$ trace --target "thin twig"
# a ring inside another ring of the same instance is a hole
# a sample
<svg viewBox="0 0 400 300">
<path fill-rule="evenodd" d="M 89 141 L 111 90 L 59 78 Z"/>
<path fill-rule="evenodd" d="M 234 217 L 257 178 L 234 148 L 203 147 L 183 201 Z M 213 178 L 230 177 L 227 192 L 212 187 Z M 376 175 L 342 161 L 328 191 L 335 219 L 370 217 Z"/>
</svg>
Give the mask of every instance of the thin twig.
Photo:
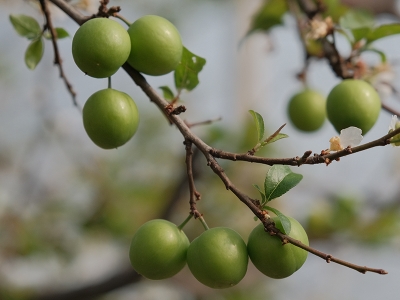
<svg viewBox="0 0 400 300">
<path fill-rule="evenodd" d="M 50 12 L 47 5 L 47 0 L 39 0 L 43 12 L 45 16 L 46 22 L 45 26 L 49 31 L 51 35 L 52 43 L 54 51 L 54 64 L 58 66 L 60 74 L 59 76 L 62 78 L 69 92 L 72 97 L 73 104 L 77 107 L 79 108 L 79 106 L 76 100 L 76 93 L 73 88 L 72 85 L 67 78 L 63 69 L 62 60 L 59 51 L 57 41 L 57 34 L 53 26 Z"/>
<path fill-rule="evenodd" d="M 222 120 L 222 117 L 217 117 L 219 118 L 213 119 L 202 121 L 190 123 L 188 121 L 184 120 L 184 121 L 189 128 L 191 128 L 197 126 L 204 125 L 208 125 L 218 121 Z"/>
<path fill-rule="evenodd" d="M 65 1 L 61 0 L 48 0 L 58 7 L 71 18 L 80 25 L 84 23 L 88 20 L 92 18 L 92 16 L 86 16 L 81 13 L 81 12 L 71 5 Z"/>
<path fill-rule="evenodd" d="M 400 117 L 400 112 L 391 107 L 384 103 L 382 103 L 382 109 L 383 109 L 392 114 L 392 115 L 396 115 Z"/>
<path fill-rule="evenodd" d="M 115 13 L 113 16 L 116 18 L 120 19 L 122 21 L 129 27 L 131 26 L 131 23 L 124 17 L 120 14 L 119 13 Z"/>
<path fill-rule="evenodd" d="M 327 263 L 334 262 L 352 269 L 364 274 L 367 272 L 371 272 L 383 275 L 388 274 L 388 272 L 382 269 L 371 268 L 354 264 L 334 257 L 332 255 L 322 252 L 304 244 L 301 242 L 289 236 L 282 233 L 274 226 L 269 223 L 264 224 L 266 231 L 273 235 L 277 235 L 281 239 L 283 243 L 288 243 L 292 244 L 309 252 L 325 260 Z"/>
<path fill-rule="evenodd" d="M 193 153 L 192 144 L 189 140 L 185 140 L 184 145 L 185 143 L 186 157 L 187 174 L 190 196 L 189 194 L 190 213 L 195 217 L 193 218 L 198 218 L 202 216 L 202 214 L 197 210 L 196 203 L 198 201 L 201 199 L 201 195 L 196 189 L 194 181 L 193 172 Z"/>
</svg>

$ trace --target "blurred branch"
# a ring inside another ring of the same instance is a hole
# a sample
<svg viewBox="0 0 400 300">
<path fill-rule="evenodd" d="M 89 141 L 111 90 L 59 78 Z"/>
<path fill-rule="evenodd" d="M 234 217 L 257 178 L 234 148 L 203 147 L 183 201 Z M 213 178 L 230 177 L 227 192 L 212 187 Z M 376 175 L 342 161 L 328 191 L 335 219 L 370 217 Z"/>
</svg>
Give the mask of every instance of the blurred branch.
<svg viewBox="0 0 400 300">
<path fill-rule="evenodd" d="M 129 267 L 122 271 L 111 276 L 103 281 L 72 290 L 45 294 L 36 296 L 30 299 L 33 300 L 84 300 L 93 299 L 103 294 L 122 287 L 139 281 L 142 277 L 134 271 L 132 267 Z"/>
<path fill-rule="evenodd" d="M 43 294 L 36 295 L 29 300 L 82 300 L 93 299 L 103 294 L 125 286 L 131 284 L 135 283 L 141 280 L 142 276 L 135 272 L 133 268 L 129 264 L 129 266 L 103 280 L 81 287 L 70 290 L 62 291 L 50 292 Z M 178 201 L 187 191 L 188 181 L 188 177 L 186 172 L 182 172 L 174 191 L 166 201 L 165 210 L 160 214 L 159 218 L 164 219 L 170 219 L 171 216 Z M 192 153 L 192 159 L 195 166 L 194 170 L 199 170 L 199 158 L 201 157 L 198 150 L 194 149 Z M 201 173 L 197 171 L 192 174 L 193 178 L 198 179 Z"/>
<path fill-rule="evenodd" d="M 92 18 L 92 16 L 86 16 L 81 13 L 81 12 L 71 5 L 65 1 L 61 0 L 48 0 L 58 7 L 71 18 L 80 25 L 81 25 L 88 20 Z"/>
<path fill-rule="evenodd" d="M 63 79 L 66 86 L 68 90 L 72 97 L 73 104 L 79 108 L 78 104 L 76 100 L 76 93 L 73 88 L 71 84 L 65 75 L 62 63 L 62 60 L 60 56 L 57 41 L 57 35 L 56 31 L 53 26 L 51 17 L 50 12 L 47 5 L 47 0 L 39 0 L 42 10 L 45 16 L 46 22 L 45 27 L 50 31 L 53 46 L 55 58 L 54 59 L 54 64 L 59 66 L 60 77 Z"/>
</svg>

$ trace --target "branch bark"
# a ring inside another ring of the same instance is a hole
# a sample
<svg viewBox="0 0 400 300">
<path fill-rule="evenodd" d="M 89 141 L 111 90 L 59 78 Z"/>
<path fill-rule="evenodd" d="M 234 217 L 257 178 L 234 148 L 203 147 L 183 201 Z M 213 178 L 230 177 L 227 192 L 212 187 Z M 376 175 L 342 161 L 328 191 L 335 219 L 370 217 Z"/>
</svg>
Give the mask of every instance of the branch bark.
<svg viewBox="0 0 400 300">
<path fill-rule="evenodd" d="M 76 99 L 76 93 L 73 88 L 72 85 L 67 78 L 63 68 L 61 56 L 60 57 L 57 41 L 57 34 L 52 23 L 51 15 L 47 5 L 47 0 L 39 0 L 40 4 L 46 20 L 46 25 L 45 25 L 48 29 L 51 35 L 53 48 L 54 50 L 54 64 L 59 66 L 60 77 L 63 79 L 66 86 L 68 90 L 72 97 L 73 104 L 78 107 L 79 107 L 77 102 Z"/>
</svg>

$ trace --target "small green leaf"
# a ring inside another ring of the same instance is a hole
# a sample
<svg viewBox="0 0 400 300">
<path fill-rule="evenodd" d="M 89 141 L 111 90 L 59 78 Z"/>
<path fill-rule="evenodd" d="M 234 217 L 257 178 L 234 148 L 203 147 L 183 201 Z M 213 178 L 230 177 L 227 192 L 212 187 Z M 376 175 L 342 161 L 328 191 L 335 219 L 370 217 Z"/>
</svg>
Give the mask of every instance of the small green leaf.
<svg viewBox="0 0 400 300">
<path fill-rule="evenodd" d="M 249 110 L 249 112 L 252 116 L 256 125 L 257 132 L 258 142 L 262 142 L 264 135 L 264 121 L 262 116 L 258 113 L 252 110 Z"/>
<path fill-rule="evenodd" d="M 63 28 L 59 27 L 55 28 L 55 30 L 57 35 L 57 39 L 62 39 L 70 36 L 68 32 Z"/>
<path fill-rule="evenodd" d="M 345 5 L 343 5 L 341 0 L 324 0 L 324 7 L 323 16 L 326 17 L 331 17 L 334 22 L 338 24 L 339 19 L 346 13 L 349 8 Z"/>
<path fill-rule="evenodd" d="M 28 68 L 32 70 L 36 68 L 37 65 L 40 61 L 43 55 L 44 45 L 43 40 L 44 39 L 40 38 L 39 39 L 33 40 L 28 47 L 25 53 L 25 62 Z"/>
<path fill-rule="evenodd" d="M 352 29 L 361 28 L 371 28 L 373 27 L 375 23 L 374 16 L 370 13 L 366 11 L 360 10 L 354 10 L 350 9 L 340 18 L 339 23 L 342 28 Z"/>
<path fill-rule="evenodd" d="M 274 137 L 265 142 L 261 143 L 261 145 L 262 147 L 268 144 L 270 144 L 284 138 L 288 138 L 289 136 L 286 134 L 280 133 L 278 134 Z"/>
<path fill-rule="evenodd" d="M 207 61 L 203 58 L 194 54 L 184 47 L 183 48 L 183 52 L 182 56 L 181 61 L 176 68 L 174 73 L 175 85 L 178 91 L 185 89 L 189 91 L 194 89 L 199 83 L 198 74 L 202 69 L 206 62 Z"/>
<path fill-rule="evenodd" d="M 270 0 L 268 1 L 264 1 L 265 3 L 257 12 L 253 17 L 252 20 L 249 31 L 246 35 L 248 35 L 256 31 L 267 31 L 273 27 L 279 25 L 283 24 L 283 15 L 287 12 L 288 8 L 286 1 L 278 0 Z"/>
<path fill-rule="evenodd" d="M 20 35 L 29 39 L 34 39 L 38 38 L 41 34 L 41 29 L 39 23 L 33 18 L 29 16 L 20 14 L 21 15 L 10 15 L 9 17 L 12 24 L 14 28 L 17 32 Z"/>
<path fill-rule="evenodd" d="M 62 39 L 68 37 L 69 37 L 69 33 L 64 29 L 62 28 L 55 28 L 56 33 L 57 37 L 56 38 L 58 39 Z M 46 39 L 51 40 L 52 38 L 51 33 L 48 31 L 46 31 L 43 35 Z"/>
<path fill-rule="evenodd" d="M 277 225 L 277 228 L 281 230 L 284 234 L 289 235 L 291 230 L 291 223 L 289 219 L 283 214 L 278 210 L 269 206 L 264 206 L 264 209 L 272 211 L 278 217 L 281 222 L 282 226 L 282 228 L 279 228 Z"/>
<path fill-rule="evenodd" d="M 371 31 L 367 38 L 367 42 L 370 43 L 377 40 L 382 38 L 400 33 L 400 23 L 395 23 L 397 24 L 388 24 L 382 25 L 377 27 Z"/>
<path fill-rule="evenodd" d="M 368 37 L 369 34 L 371 33 L 372 29 L 368 27 L 363 27 L 359 28 L 356 28 L 351 30 L 352 33 L 354 38 L 354 42 L 356 42 Z"/>
<path fill-rule="evenodd" d="M 261 204 L 263 205 L 266 201 L 266 197 L 264 193 L 261 188 L 261 186 L 260 188 L 257 184 L 253 184 L 253 188 L 254 187 L 258 190 L 260 194 L 262 199 Z"/>
<path fill-rule="evenodd" d="M 268 202 L 284 194 L 297 185 L 301 181 L 303 177 L 301 174 L 293 173 L 289 167 L 285 165 L 274 165 L 269 169 L 265 179 L 264 185 L 265 193 Z"/>
<path fill-rule="evenodd" d="M 163 97 L 167 100 L 173 100 L 175 96 L 174 95 L 174 94 L 171 89 L 167 86 L 162 86 L 158 87 L 163 91 Z"/>
</svg>

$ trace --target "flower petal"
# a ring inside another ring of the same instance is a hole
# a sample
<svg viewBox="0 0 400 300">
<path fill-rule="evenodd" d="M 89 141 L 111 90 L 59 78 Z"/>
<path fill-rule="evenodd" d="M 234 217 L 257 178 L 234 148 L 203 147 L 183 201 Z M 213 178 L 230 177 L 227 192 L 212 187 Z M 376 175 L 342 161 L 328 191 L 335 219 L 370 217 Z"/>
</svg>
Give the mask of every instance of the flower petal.
<svg viewBox="0 0 400 300">
<path fill-rule="evenodd" d="M 356 146 L 360 144 L 363 138 L 362 134 L 362 130 L 356 127 L 351 126 L 345 129 L 341 130 L 340 137 L 340 142 L 342 147 L 345 148 L 349 146 L 352 147 Z"/>
</svg>

